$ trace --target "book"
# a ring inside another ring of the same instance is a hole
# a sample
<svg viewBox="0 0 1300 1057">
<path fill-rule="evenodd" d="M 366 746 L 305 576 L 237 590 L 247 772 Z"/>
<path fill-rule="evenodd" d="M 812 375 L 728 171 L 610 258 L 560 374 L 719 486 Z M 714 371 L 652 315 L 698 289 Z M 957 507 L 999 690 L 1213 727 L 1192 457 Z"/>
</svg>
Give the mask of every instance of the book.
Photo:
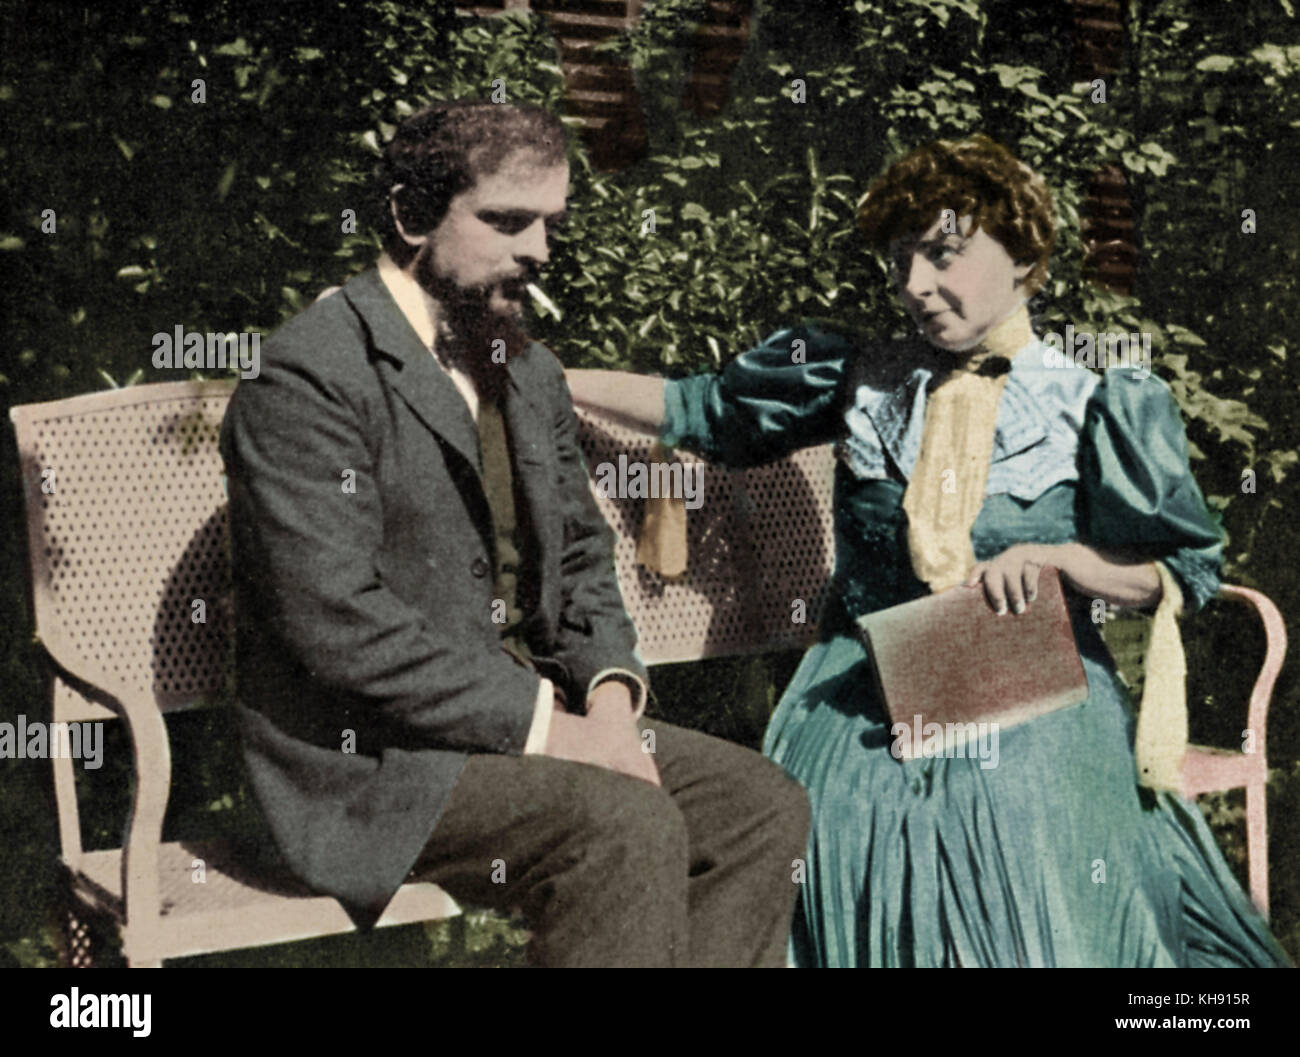
<svg viewBox="0 0 1300 1057">
<path fill-rule="evenodd" d="M 893 754 L 902 761 L 932 755 L 965 756 L 964 748 L 976 738 L 1085 701 L 1089 690 L 1068 614 L 1059 570 L 1045 566 L 1040 573 L 1036 599 L 1020 614 L 997 615 L 987 602 L 983 586 L 959 586 L 860 617 L 857 624 L 873 659 L 875 675 L 892 724 Z"/>
</svg>

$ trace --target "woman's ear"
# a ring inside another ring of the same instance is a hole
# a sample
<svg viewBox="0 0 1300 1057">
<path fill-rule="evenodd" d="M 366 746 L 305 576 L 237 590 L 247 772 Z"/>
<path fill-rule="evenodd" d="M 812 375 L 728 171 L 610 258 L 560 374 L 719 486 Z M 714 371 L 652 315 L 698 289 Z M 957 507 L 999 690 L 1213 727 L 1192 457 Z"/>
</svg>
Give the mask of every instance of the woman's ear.
<svg viewBox="0 0 1300 1057">
<path fill-rule="evenodd" d="M 403 223 L 398 203 L 399 194 L 406 188 L 404 184 L 396 184 L 390 190 L 389 201 L 390 211 L 395 229 L 401 238 L 409 245 L 414 248 L 418 248 L 425 244 L 428 238 L 428 234 L 414 235 L 408 233 Z"/>
<path fill-rule="evenodd" d="M 1031 261 L 1021 262 L 1016 263 L 1013 270 L 1014 282 L 1014 286 L 1019 287 L 1024 286 L 1029 275 L 1034 270 L 1035 262 Z"/>
</svg>

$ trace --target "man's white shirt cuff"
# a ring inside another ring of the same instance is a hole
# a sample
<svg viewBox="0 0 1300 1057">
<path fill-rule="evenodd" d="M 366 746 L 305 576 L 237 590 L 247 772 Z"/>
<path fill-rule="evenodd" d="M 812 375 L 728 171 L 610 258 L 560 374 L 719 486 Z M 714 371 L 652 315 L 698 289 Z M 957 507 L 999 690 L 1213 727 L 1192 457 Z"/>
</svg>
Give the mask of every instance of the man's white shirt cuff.
<svg viewBox="0 0 1300 1057">
<path fill-rule="evenodd" d="M 525 755 L 542 753 L 546 747 L 554 708 L 554 687 L 549 679 L 541 678 L 532 721 L 523 751 Z"/>
<path fill-rule="evenodd" d="M 615 679 L 626 684 L 633 690 L 634 704 L 634 717 L 639 719 L 645 710 L 647 695 L 647 688 L 645 682 L 632 671 L 620 668 L 608 668 L 597 673 L 590 682 L 587 692 L 588 698 L 592 692 L 600 683 L 611 679 Z"/>
</svg>

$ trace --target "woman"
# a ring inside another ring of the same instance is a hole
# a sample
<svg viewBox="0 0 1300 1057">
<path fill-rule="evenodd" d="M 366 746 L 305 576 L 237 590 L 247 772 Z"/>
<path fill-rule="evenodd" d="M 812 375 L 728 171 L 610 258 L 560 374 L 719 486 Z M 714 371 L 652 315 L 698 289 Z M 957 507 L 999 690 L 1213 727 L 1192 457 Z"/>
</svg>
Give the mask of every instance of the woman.
<svg viewBox="0 0 1300 1057">
<path fill-rule="evenodd" d="M 1184 427 L 1166 385 L 1142 371 L 1065 369 L 1031 330 L 1026 302 L 1045 280 L 1056 218 L 1042 179 L 988 138 L 977 138 L 923 146 L 890 168 L 863 198 L 857 219 L 870 244 L 891 255 L 901 297 L 922 340 L 871 343 L 807 325 L 779 332 L 717 373 L 672 381 L 606 372 L 569 372 L 576 400 L 640 421 L 664 439 L 736 467 L 773 459 L 794 448 L 836 441 L 836 569 L 818 643 L 808 651 L 770 721 L 763 750 L 809 789 L 815 818 L 791 949 L 798 965 L 1037 966 L 1282 965 L 1287 959 L 1230 873 L 1195 805 L 1174 795 L 1186 716 L 1168 702 L 1179 686 L 1176 608 L 1199 609 L 1218 589 L 1222 540 L 1188 467 Z M 933 591 L 981 585 L 991 606 L 1011 620 L 1034 602 L 1039 570 L 1050 564 L 1061 572 L 1089 691 L 1086 702 L 1001 731 L 998 766 L 977 759 L 933 757 L 900 762 L 854 619 Z M 1159 607 L 1153 633 L 1163 660 L 1149 667 L 1136 761 L 1134 711 L 1090 615 L 1098 598 L 1113 606 Z"/>
</svg>

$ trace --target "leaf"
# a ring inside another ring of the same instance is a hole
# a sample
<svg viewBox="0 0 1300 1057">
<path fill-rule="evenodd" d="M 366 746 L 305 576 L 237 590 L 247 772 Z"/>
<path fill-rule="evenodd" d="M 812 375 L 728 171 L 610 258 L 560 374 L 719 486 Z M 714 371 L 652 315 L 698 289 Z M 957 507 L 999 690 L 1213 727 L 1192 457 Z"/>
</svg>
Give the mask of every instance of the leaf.
<svg viewBox="0 0 1300 1057">
<path fill-rule="evenodd" d="M 1176 343 L 1201 347 L 1206 347 L 1206 342 L 1193 331 L 1183 326 L 1175 324 L 1168 324 L 1166 328 Z M 1178 358 L 1185 364 L 1186 356 Z"/>
<path fill-rule="evenodd" d="M 1289 64 L 1286 53 L 1279 45 L 1264 43 L 1250 52 L 1251 57 L 1260 63 L 1270 66 L 1277 74 L 1285 74 L 1288 70 Z"/>
<path fill-rule="evenodd" d="M 171 99 L 165 95 L 157 94 L 152 97 L 150 101 L 153 105 L 162 109 L 169 109 L 173 105 Z"/>
<path fill-rule="evenodd" d="M 711 218 L 709 212 L 702 206 L 694 202 L 690 202 L 683 206 L 681 210 L 681 218 L 684 220 L 696 220 L 705 224 L 709 223 Z"/>
<path fill-rule="evenodd" d="M 224 201 L 229 193 L 234 181 L 238 165 L 238 161 L 232 160 L 226 167 L 219 180 L 216 190 L 217 196 L 219 200 Z"/>
<path fill-rule="evenodd" d="M 1234 57 L 1223 55 L 1213 55 L 1207 57 L 1196 64 L 1195 70 L 1209 72 L 1224 72 L 1233 68 L 1236 62 Z"/>
<path fill-rule="evenodd" d="M 23 249 L 26 246 L 24 240 L 16 235 L 7 234 L 0 237 L 0 251 L 15 251 Z"/>
<path fill-rule="evenodd" d="M 1270 452 L 1265 460 L 1274 483 L 1281 484 L 1293 466 L 1300 461 L 1300 453 L 1290 449 L 1290 451 Z"/>
<path fill-rule="evenodd" d="M 146 269 L 138 265 L 128 265 L 118 270 L 115 276 L 118 279 L 132 279 L 141 277 L 148 274 Z"/>
<path fill-rule="evenodd" d="M 1126 169 L 1134 173 L 1143 173 L 1147 165 L 1147 159 L 1139 153 L 1132 151 L 1124 151 L 1121 156 Z"/>
<path fill-rule="evenodd" d="M 1004 64 L 994 64 L 990 69 L 998 76 L 1001 87 L 1009 89 L 1015 87 L 1024 80 L 1040 76 L 1041 72 L 1037 68 L 1030 66 L 1012 66 Z"/>
</svg>

